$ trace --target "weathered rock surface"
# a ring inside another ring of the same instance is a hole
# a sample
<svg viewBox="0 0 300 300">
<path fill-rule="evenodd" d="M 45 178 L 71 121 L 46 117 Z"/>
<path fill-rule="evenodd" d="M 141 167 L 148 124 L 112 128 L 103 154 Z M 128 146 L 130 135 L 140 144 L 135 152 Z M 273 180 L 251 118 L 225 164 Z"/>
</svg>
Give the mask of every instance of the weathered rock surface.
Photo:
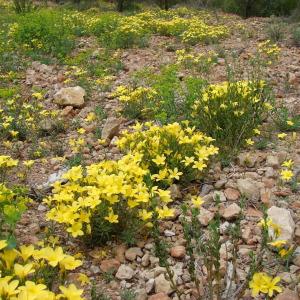
<svg viewBox="0 0 300 300">
<path fill-rule="evenodd" d="M 122 122 L 122 120 L 117 118 L 111 117 L 107 119 L 102 130 L 101 137 L 103 139 L 111 139 L 116 135 L 118 134 L 120 126 Z"/>
<path fill-rule="evenodd" d="M 294 235 L 295 225 L 294 221 L 291 215 L 290 211 L 284 208 L 280 208 L 275 206 L 272 206 L 272 207 L 268 209 L 267 213 L 270 218 L 271 218 L 273 222 L 279 226 L 281 230 L 280 236 L 278 238 L 279 240 L 283 240 L 292 241 Z M 269 233 L 272 234 L 272 232 Z"/>
<path fill-rule="evenodd" d="M 227 199 L 227 200 L 232 201 L 236 201 L 238 200 L 240 196 L 240 192 L 238 190 L 231 188 L 226 188 L 224 192 L 224 194 Z"/>
<path fill-rule="evenodd" d="M 142 257 L 143 255 L 143 254 L 142 250 L 138 247 L 134 247 L 127 249 L 125 253 L 125 258 L 130 261 L 135 261 L 137 257 Z"/>
<path fill-rule="evenodd" d="M 85 90 L 79 86 L 75 86 L 77 87 L 69 87 L 60 89 L 54 96 L 54 103 L 63 106 L 82 107 L 84 104 L 84 98 L 86 94 Z"/>
<path fill-rule="evenodd" d="M 159 276 L 155 278 L 155 292 L 157 293 L 161 293 L 170 294 L 172 291 L 169 281 L 165 279 L 165 278 L 164 274 L 160 274 Z"/>
<path fill-rule="evenodd" d="M 222 216 L 227 220 L 231 220 L 237 218 L 241 211 L 241 209 L 235 202 L 224 209 Z"/>
<path fill-rule="evenodd" d="M 175 246 L 170 249 L 170 253 L 172 257 L 180 259 L 184 258 L 186 254 L 186 250 L 184 246 L 182 246 L 178 245 L 180 246 Z"/>
<path fill-rule="evenodd" d="M 240 193 L 249 199 L 259 199 L 260 195 L 260 190 L 259 186 L 257 182 L 249 178 L 245 179 L 238 179 L 237 182 L 237 186 Z"/>
<path fill-rule="evenodd" d="M 106 260 L 102 260 L 100 266 L 101 271 L 105 273 L 110 272 L 111 272 L 115 273 L 118 269 L 120 266 L 120 262 L 116 259 L 104 259 Z"/>
<path fill-rule="evenodd" d="M 133 278 L 134 274 L 134 270 L 130 267 L 124 264 L 120 266 L 116 274 L 116 278 L 120 280 L 129 280 Z"/>
</svg>

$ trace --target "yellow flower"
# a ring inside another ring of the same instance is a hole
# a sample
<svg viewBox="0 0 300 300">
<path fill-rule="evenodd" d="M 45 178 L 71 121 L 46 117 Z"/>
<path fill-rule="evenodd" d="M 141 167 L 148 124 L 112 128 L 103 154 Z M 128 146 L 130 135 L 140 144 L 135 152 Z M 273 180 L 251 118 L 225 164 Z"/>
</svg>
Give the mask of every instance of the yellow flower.
<svg viewBox="0 0 300 300">
<path fill-rule="evenodd" d="M 25 262 L 34 254 L 35 250 L 34 246 L 32 245 L 27 246 L 23 245 L 22 244 L 19 248 L 18 255 L 19 253 L 19 255 L 23 260 Z"/>
<path fill-rule="evenodd" d="M 37 92 L 35 93 L 33 93 L 32 96 L 38 100 L 39 100 L 43 99 L 43 95 L 41 93 Z"/>
<path fill-rule="evenodd" d="M 85 119 L 86 122 L 91 122 L 95 120 L 96 118 L 96 114 L 94 112 L 90 112 Z"/>
<path fill-rule="evenodd" d="M 256 297 L 261 291 L 264 287 L 264 282 L 265 276 L 264 278 L 264 273 L 260 272 L 261 273 L 255 273 L 252 278 L 253 279 L 249 282 L 249 286 L 252 290 L 252 297 Z"/>
<path fill-rule="evenodd" d="M 113 210 L 112 209 L 111 207 L 109 210 L 109 215 L 104 218 L 106 220 L 111 223 L 116 223 L 120 222 L 118 220 L 118 215 L 114 214 Z"/>
<path fill-rule="evenodd" d="M 273 230 L 275 236 L 277 237 L 281 234 L 281 230 L 279 226 L 272 221 L 272 219 L 268 218 L 266 220 L 262 219 L 258 224 L 258 225 L 267 229 L 269 229 L 269 228 Z"/>
<path fill-rule="evenodd" d="M 11 130 L 9 131 L 12 137 L 16 137 L 19 133 L 18 131 Z"/>
<path fill-rule="evenodd" d="M 4 249 L 7 245 L 8 245 L 6 240 L 0 240 L 0 250 Z"/>
<path fill-rule="evenodd" d="M 247 145 L 251 145 L 250 146 L 254 144 L 254 141 L 250 138 L 245 140 Z"/>
<path fill-rule="evenodd" d="M 59 262 L 60 267 L 65 270 L 73 270 L 82 265 L 82 262 L 79 260 L 77 260 L 73 257 L 69 255 L 66 255 L 64 259 Z"/>
<path fill-rule="evenodd" d="M 23 161 L 23 165 L 29 168 L 32 167 L 33 163 L 34 165 L 34 160 L 26 160 L 28 161 Z"/>
<path fill-rule="evenodd" d="M 82 167 L 80 166 L 75 166 L 77 167 L 73 167 L 68 171 L 64 174 L 63 173 L 62 178 L 72 181 L 76 181 L 82 178 Z"/>
<path fill-rule="evenodd" d="M 262 132 L 258 129 L 256 127 L 253 131 L 255 134 L 260 135 L 261 133 Z"/>
<path fill-rule="evenodd" d="M 174 167 L 174 170 L 169 169 L 168 171 L 169 173 L 169 178 L 171 179 L 175 179 L 179 180 L 180 176 L 184 173 L 178 171 L 178 170 L 177 166 L 175 169 Z"/>
<path fill-rule="evenodd" d="M 279 139 L 283 139 L 288 135 L 285 133 L 280 133 L 278 134 L 277 135 Z"/>
<path fill-rule="evenodd" d="M 19 281 L 17 280 L 10 281 L 12 277 L 11 276 L 7 276 L 3 278 L 0 278 L 0 298 L 2 299 L 1 295 L 2 296 L 4 296 L 4 299 L 11 299 L 10 297 L 15 295 L 18 294 L 19 290 L 18 292 L 17 288 L 19 284 Z"/>
<path fill-rule="evenodd" d="M 265 294 L 268 294 L 269 297 L 273 297 L 274 291 L 279 292 L 283 291 L 282 290 L 279 286 L 275 285 L 280 281 L 280 277 L 276 277 L 273 279 L 269 276 L 266 274 L 262 272 L 254 274 L 252 279 L 249 284 L 249 286 L 252 290 L 252 296 L 255 297 L 261 292 Z"/>
<path fill-rule="evenodd" d="M 80 134 L 83 134 L 87 131 L 83 128 L 80 128 L 76 131 Z"/>
<path fill-rule="evenodd" d="M 20 286 L 19 289 L 21 291 L 19 297 L 22 296 L 21 299 L 36 299 L 44 293 L 46 289 L 46 285 L 42 284 L 37 284 L 34 282 L 30 281 L 26 281 L 24 286 Z"/>
<path fill-rule="evenodd" d="M 268 278 L 266 281 L 266 285 L 267 291 L 269 297 L 273 297 L 274 291 L 278 292 L 278 293 L 282 292 L 282 288 L 276 285 L 276 284 L 280 282 L 280 276 L 279 278 L 278 276 L 273 279 L 269 277 Z"/>
<path fill-rule="evenodd" d="M 194 161 L 194 157 L 188 157 L 186 156 L 184 160 L 181 161 L 186 165 L 184 166 L 187 166 L 193 163 Z"/>
<path fill-rule="evenodd" d="M 290 120 L 287 120 L 286 124 L 287 122 L 287 125 L 292 126 L 294 126 L 294 122 Z"/>
<path fill-rule="evenodd" d="M 35 271 L 33 267 L 33 264 L 28 264 L 24 265 L 24 266 L 19 264 L 15 264 L 14 267 L 14 271 L 16 275 L 17 276 L 21 279 L 23 279 L 30 274 L 34 273 Z"/>
<path fill-rule="evenodd" d="M 284 181 L 288 181 L 291 180 L 291 179 L 294 175 L 292 171 L 290 170 L 282 170 L 280 173 L 281 177 Z"/>
<path fill-rule="evenodd" d="M 71 227 L 67 228 L 67 232 L 71 233 L 73 237 L 81 236 L 85 234 L 84 233 L 82 230 L 82 223 L 78 222 L 74 223 L 73 223 Z"/>
<path fill-rule="evenodd" d="M 41 257 L 47 260 L 50 266 L 55 267 L 59 264 L 59 262 L 63 260 L 65 257 L 63 250 L 61 247 L 57 247 L 54 249 L 53 249 L 50 247 L 46 247 L 40 250 Z"/>
<path fill-rule="evenodd" d="M 174 216 L 175 209 L 174 211 L 174 209 L 170 209 L 166 206 L 165 206 L 161 209 L 162 208 L 158 208 L 156 209 L 158 213 L 158 218 L 161 219 L 169 218 Z"/>
<path fill-rule="evenodd" d="M 166 190 L 158 189 L 156 193 L 158 194 L 162 202 L 163 201 L 165 203 L 167 203 L 172 202 L 171 195 L 170 191 L 168 190 Z"/>
<path fill-rule="evenodd" d="M 204 202 L 205 201 L 201 198 L 203 197 L 198 196 L 196 197 L 192 197 L 192 203 L 196 208 L 200 208 L 201 206 Z"/>
<path fill-rule="evenodd" d="M 79 289 L 78 290 L 74 284 L 70 284 L 69 287 L 60 286 L 59 289 L 61 290 L 62 294 L 58 296 L 62 296 L 60 297 L 70 300 L 82 300 L 83 298 L 81 296 L 83 292 L 83 290 Z"/>
<path fill-rule="evenodd" d="M 194 162 L 193 167 L 194 168 L 200 170 L 198 171 L 202 171 L 207 165 L 204 163 L 202 162 L 204 161 L 196 161 L 198 162 Z"/>
<path fill-rule="evenodd" d="M 153 214 L 151 211 L 149 213 L 147 210 L 143 209 L 144 210 L 140 210 L 139 213 L 139 217 L 144 221 L 151 219 L 151 218 Z"/>
<path fill-rule="evenodd" d="M 291 169 L 292 168 L 294 163 L 293 160 L 289 159 L 291 160 L 284 161 L 282 164 L 283 167 L 288 167 L 286 168 Z"/>
<path fill-rule="evenodd" d="M 80 281 L 81 285 L 83 285 L 90 284 L 90 280 L 87 275 L 86 275 L 82 273 L 81 272 L 78 276 L 78 280 Z"/>
<path fill-rule="evenodd" d="M 99 139 L 97 140 L 100 145 L 105 145 L 106 144 L 106 140 L 104 139 Z"/>
<path fill-rule="evenodd" d="M 288 242 L 285 240 L 278 240 L 276 241 L 267 243 L 270 245 L 274 247 L 279 248 L 286 244 Z"/>
<path fill-rule="evenodd" d="M 1 258 L 5 263 L 7 269 L 11 269 L 12 266 L 14 262 L 18 255 L 17 251 L 13 249 L 5 249 L 0 255 Z"/>
<path fill-rule="evenodd" d="M 12 147 L 12 142 L 8 141 L 4 141 L 3 143 L 4 147 L 8 148 L 6 149 L 11 149 Z"/>
<path fill-rule="evenodd" d="M 284 258 L 290 255 L 293 251 L 293 246 L 290 246 L 289 249 L 284 249 L 284 248 L 279 251 L 279 255 L 283 258 Z"/>
<path fill-rule="evenodd" d="M 162 165 L 166 164 L 165 163 L 165 159 L 167 158 L 163 155 L 161 156 L 157 155 L 155 159 L 152 159 L 152 160 L 157 166 Z"/>
</svg>

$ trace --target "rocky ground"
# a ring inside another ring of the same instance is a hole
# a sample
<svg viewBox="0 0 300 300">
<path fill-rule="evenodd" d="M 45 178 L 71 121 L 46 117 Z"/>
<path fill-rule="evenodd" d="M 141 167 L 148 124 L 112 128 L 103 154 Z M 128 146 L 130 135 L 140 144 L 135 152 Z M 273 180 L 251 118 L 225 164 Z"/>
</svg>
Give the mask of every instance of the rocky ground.
<svg viewBox="0 0 300 300">
<path fill-rule="evenodd" d="M 275 130 L 270 137 L 270 142 L 265 150 L 257 150 L 251 147 L 242 152 L 229 166 L 223 168 L 217 163 L 209 172 L 209 177 L 205 183 L 193 186 L 204 199 L 205 203 L 199 217 L 201 224 L 205 227 L 217 211 L 213 199 L 219 194 L 221 202 L 222 229 L 225 233 L 226 227 L 237 217 L 240 211 L 239 201 L 241 194 L 246 195 L 248 199 L 245 209 L 245 218 L 242 223 L 242 239 L 239 246 L 239 263 L 238 276 L 241 281 L 245 278 L 249 260 L 248 253 L 259 245 L 260 233 L 257 223 L 263 215 L 259 208 L 262 202 L 269 208 L 268 215 L 282 227 L 282 237 L 297 246 L 300 242 L 300 197 L 298 188 L 292 190 L 278 179 L 283 160 L 293 159 L 295 173 L 300 175 L 300 136 L 293 141 L 289 139 L 279 140 Z M 87 97 L 84 89 L 65 84 L 67 67 L 60 65 L 46 65 L 35 61 L 27 70 L 22 85 L 24 92 L 31 92 L 34 87 L 39 87 L 46 91 L 46 104 L 49 109 L 59 109 L 64 122 L 70 124 L 76 119 L 86 130 L 85 139 L 92 146 L 83 148 L 83 155 L 87 164 L 104 159 L 117 159 L 121 155 L 114 143 L 121 131 L 129 126 L 132 122 L 120 117 L 117 112 L 119 105 L 117 99 L 110 97 L 110 92 L 92 91 Z M 55 233 L 70 251 L 81 252 L 84 257 L 84 264 L 78 271 L 86 274 L 102 288 L 104 294 L 114 299 L 120 299 L 119 290 L 126 288 L 135 291 L 137 300 L 160 300 L 177 299 L 165 277 L 165 269 L 158 265 L 158 258 L 153 255 L 153 240 L 145 238 L 139 241 L 135 247 L 127 248 L 123 245 L 113 243 L 101 248 L 88 249 L 77 240 L 70 240 L 59 228 L 55 228 Z M 283 102 L 294 112 L 300 113 L 300 49 L 292 46 L 288 33 L 279 45 L 282 49 L 279 62 L 267 71 L 273 83 L 277 102 Z M 176 43 L 168 38 L 154 37 L 148 48 L 125 50 L 120 54 L 124 67 L 115 78 L 112 88 L 128 82 L 132 73 L 146 66 L 158 67 L 163 64 L 174 61 L 175 53 L 166 48 L 166 43 Z M 163 223 L 162 230 L 165 239 L 172 244 L 170 252 L 175 279 L 178 285 L 184 287 L 184 300 L 194 299 L 194 292 L 187 269 L 187 258 L 182 229 L 178 214 L 175 219 Z M 45 219 L 46 206 L 37 200 L 32 203 L 17 228 L 18 239 L 25 243 L 35 243 L 43 236 L 53 229 Z M 244 26 L 253 34 L 247 39 L 236 33 L 221 43 L 220 47 L 226 50 L 239 52 L 241 61 L 247 60 L 255 45 L 266 37 L 265 28 L 269 20 L 252 18 L 244 22 Z M 29 184 L 34 192 L 42 198 L 49 190 L 50 184 L 59 179 L 65 168 L 63 162 L 53 157 L 35 164 L 29 176 Z M 298 299 L 300 267 L 300 247 L 298 246 L 292 264 L 286 269 L 279 270 L 279 275 L 286 290 L 276 300 Z M 78 137 L 78 133 L 70 127 L 66 133 L 60 134 L 57 139 L 64 149 L 64 156 L 69 159 L 72 155 L 67 144 L 70 138 Z M 83 120 L 99 104 L 107 114 L 101 123 L 87 123 Z M 213 80 L 217 82 L 224 80 L 224 61 L 220 58 L 212 73 Z M 172 192 L 175 199 L 174 206 L 178 208 L 182 202 L 187 191 L 178 186 L 172 186 Z M 225 247 L 230 247 L 224 234 L 222 252 L 222 271 L 225 276 L 228 267 Z M 94 136 L 94 130 L 98 127 L 102 128 L 102 137 L 111 142 L 100 146 Z M 79 41 L 81 49 L 91 49 L 97 52 L 97 44 L 91 40 Z M 26 156 L 27 145 L 25 141 L 21 146 Z M 196 46 L 200 51 L 211 46 Z M 248 290 L 244 299 L 252 299 Z M 76 280 L 76 273 L 72 273 L 69 277 Z M 66 102 L 56 102 L 58 98 L 64 98 Z M 73 93 L 72 102 L 67 96 Z M 111 276 L 106 274 L 112 270 Z M 63 97 L 56 96 L 63 93 Z"/>
</svg>

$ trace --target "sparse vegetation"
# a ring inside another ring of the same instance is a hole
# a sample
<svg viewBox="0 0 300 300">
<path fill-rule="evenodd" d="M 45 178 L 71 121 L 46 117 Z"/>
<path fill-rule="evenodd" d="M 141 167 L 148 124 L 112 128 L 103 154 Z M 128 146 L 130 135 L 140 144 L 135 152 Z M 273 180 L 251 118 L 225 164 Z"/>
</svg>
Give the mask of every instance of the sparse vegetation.
<svg viewBox="0 0 300 300">
<path fill-rule="evenodd" d="M 184 2 L 179 0 L 148 1 L 120 0 L 76 0 L 64 3 L 58 1 L 0 0 L 0 300 L 60 299 L 65 300 L 107 300 L 112 299 L 131 300 L 158 297 L 183 300 L 275 299 L 279 293 L 283 300 L 299 293 L 299 193 L 299 151 L 300 111 L 299 100 L 300 69 L 298 63 L 299 25 L 287 17 L 298 4 L 295 0 L 256 1 L 222 0 Z"/>
</svg>

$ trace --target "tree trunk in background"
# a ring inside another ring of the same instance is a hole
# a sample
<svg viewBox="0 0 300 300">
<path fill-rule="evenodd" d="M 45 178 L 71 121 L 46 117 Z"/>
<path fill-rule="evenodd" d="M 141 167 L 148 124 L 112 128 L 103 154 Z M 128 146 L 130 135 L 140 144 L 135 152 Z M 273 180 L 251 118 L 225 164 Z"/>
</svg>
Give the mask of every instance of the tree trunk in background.
<svg viewBox="0 0 300 300">
<path fill-rule="evenodd" d="M 117 0 L 117 9 L 120 13 L 121 12 L 124 10 L 124 0 Z"/>
</svg>

